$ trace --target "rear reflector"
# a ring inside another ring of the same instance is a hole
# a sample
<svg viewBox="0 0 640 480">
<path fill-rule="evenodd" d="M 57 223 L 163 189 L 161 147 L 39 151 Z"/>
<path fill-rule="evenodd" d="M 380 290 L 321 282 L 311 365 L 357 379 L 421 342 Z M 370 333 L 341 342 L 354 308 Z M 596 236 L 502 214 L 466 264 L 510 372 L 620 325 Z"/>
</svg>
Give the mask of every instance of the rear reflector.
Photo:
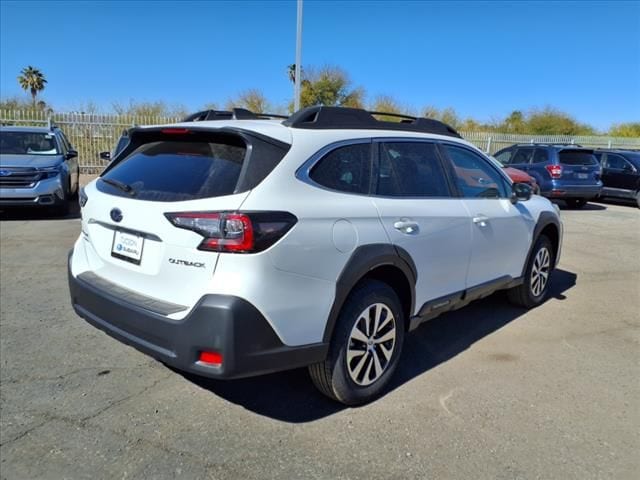
<svg viewBox="0 0 640 480">
<path fill-rule="evenodd" d="M 562 174 L 562 166 L 560 165 L 548 165 L 547 164 L 546 169 L 549 173 L 551 177 L 551 178 L 556 179 L 561 178 Z"/>
<path fill-rule="evenodd" d="M 199 357 L 199 362 L 211 365 L 216 366 L 222 365 L 223 361 L 223 355 L 217 352 L 201 351 Z"/>
</svg>

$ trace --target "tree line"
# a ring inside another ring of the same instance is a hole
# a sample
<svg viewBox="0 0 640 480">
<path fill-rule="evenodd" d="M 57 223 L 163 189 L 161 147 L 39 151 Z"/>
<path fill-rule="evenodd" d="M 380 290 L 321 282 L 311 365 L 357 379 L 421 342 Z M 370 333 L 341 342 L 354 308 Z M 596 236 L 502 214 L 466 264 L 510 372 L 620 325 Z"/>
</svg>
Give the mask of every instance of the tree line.
<svg viewBox="0 0 640 480">
<path fill-rule="evenodd" d="M 440 120 L 461 131 L 492 131 L 506 133 L 544 135 L 548 134 L 569 135 L 592 135 L 603 133 L 618 137 L 640 137 L 640 122 L 615 123 L 605 132 L 598 132 L 593 126 L 579 121 L 569 114 L 550 106 L 526 110 L 514 110 L 506 117 L 483 122 L 471 117 L 462 117 L 451 107 L 440 109 L 432 105 L 427 105 L 421 108 L 403 104 L 391 95 L 380 95 L 367 102 L 365 87 L 354 85 L 345 69 L 333 65 L 319 68 L 303 68 L 301 83 L 301 106 L 324 105 L 364 108 L 372 111 L 420 116 Z M 0 109 L 31 109 L 52 111 L 52 107 L 43 100 L 38 101 L 37 97 L 45 88 L 47 81 L 41 71 L 29 65 L 21 71 L 17 79 L 20 87 L 32 96 L 30 100 L 18 97 L 0 99 Z M 201 109 L 230 109 L 236 107 L 245 108 L 256 113 L 272 113 L 287 114 L 293 112 L 293 100 L 284 106 L 270 101 L 259 88 L 252 88 L 240 92 L 237 96 L 222 103 L 210 102 L 203 105 Z M 163 101 L 141 102 L 130 100 L 128 104 L 116 103 L 112 104 L 113 113 L 139 117 L 182 117 L 191 112 L 183 105 L 170 105 Z M 100 109 L 90 102 L 78 106 L 78 111 L 84 113 L 99 113 Z M 287 66 L 287 74 L 291 83 L 295 82 L 295 64 Z"/>
</svg>

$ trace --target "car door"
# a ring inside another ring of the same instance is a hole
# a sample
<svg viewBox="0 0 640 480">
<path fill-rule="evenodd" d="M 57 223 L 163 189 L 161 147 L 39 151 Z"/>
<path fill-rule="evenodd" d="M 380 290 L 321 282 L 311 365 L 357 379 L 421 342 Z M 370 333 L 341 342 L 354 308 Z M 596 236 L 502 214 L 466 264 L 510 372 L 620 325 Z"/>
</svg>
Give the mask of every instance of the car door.
<svg viewBox="0 0 640 480">
<path fill-rule="evenodd" d="M 635 167 L 621 155 L 612 153 L 606 153 L 602 165 L 602 178 L 604 186 L 608 188 L 631 190 L 635 188 L 635 174 L 637 174 Z"/>
<path fill-rule="evenodd" d="M 70 183 L 72 189 L 78 182 L 79 178 L 79 165 L 77 156 L 67 157 L 68 152 L 75 151 L 71 145 L 65 135 L 60 131 L 59 134 L 60 143 L 62 144 L 63 148 L 63 152 L 68 169 L 70 178 Z"/>
<path fill-rule="evenodd" d="M 472 230 L 472 245 L 467 280 L 467 289 L 495 281 L 504 281 L 508 277 L 516 278 L 520 276 L 531 242 L 534 225 L 534 219 L 523 203 L 514 204 L 510 201 L 511 187 L 509 182 L 491 162 L 469 147 L 447 143 L 442 143 L 442 150 L 449 161 L 456 180 L 457 187 L 471 220 Z"/>
<path fill-rule="evenodd" d="M 452 186 L 446 174 L 435 143 L 402 139 L 390 139 L 374 142 L 376 158 L 374 172 L 373 200 L 390 241 L 407 252 L 417 267 L 416 305 L 419 309 L 427 301 L 464 291 L 471 245 L 471 226 L 467 211 L 461 199 L 452 194 Z"/>
<path fill-rule="evenodd" d="M 523 171 L 528 171 L 530 167 L 530 163 L 533 155 L 534 149 L 533 147 L 518 147 L 515 151 L 509 162 L 509 166 Z"/>
<path fill-rule="evenodd" d="M 499 152 L 495 155 L 495 158 L 504 166 L 510 166 L 511 162 L 511 156 L 512 158 L 514 151 L 515 153 L 515 147 L 510 147 L 505 149 L 504 149 Z"/>
<path fill-rule="evenodd" d="M 546 169 L 546 165 L 548 164 L 549 160 L 549 156 L 548 149 L 544 147 L 536 148 L 533 155 L 530 166 L 527 169 L 527 173 L 531 176 L 535 178 L 538 185 L 542 185 L 545 180 L 549 175 Z"/>
</svg>

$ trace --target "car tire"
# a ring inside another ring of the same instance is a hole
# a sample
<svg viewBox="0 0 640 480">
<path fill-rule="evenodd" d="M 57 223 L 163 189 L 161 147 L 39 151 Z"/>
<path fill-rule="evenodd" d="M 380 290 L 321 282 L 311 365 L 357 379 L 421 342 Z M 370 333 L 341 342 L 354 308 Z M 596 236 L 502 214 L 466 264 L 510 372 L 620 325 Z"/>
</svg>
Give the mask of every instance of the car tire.
<svg viewBox="0 0 640 480">
<path fill-rule="evenodd" d="M 587 200 L 583 198 L 577 198 L 575 199 L 569 199 L 565 200 L 567 204 L 570 208 L 577 209 L 579 209 L 585 206 L 587 202 Z"/>
<path fill-rule="evenodd" d="M 77 180 L 75 185 L 75 189 L 72 191 L 70 187 L 69 191 L 73 193 L 70 194 L 70 199 L 74 201 L 77 200 L 78 200 L 80 187 L 79 184 L 79 180 Z M 79 173 L 78 171 L 78 177 L 76 178 L 79 178 Z"/>
<path fill-rule="evenodd" d="M 64 217 L 68 215 L 70 211 L 70 200 L 71 196 L 70 189 L 70 180 L 66 190 L 63 187 L 63 197 L 59 204 L 53 207 L 53 215 Z"/>
<path fill-rule="evenodd" d="M 640 208 L 640 190 L 636 192 L 636 199 L 637 207 Z"/>
<path fill-rule="evenodd" d="M 367 280 L 355 288 L 348 297 L 338 317 L 326 359 L 322 362 L 309 366 L 309 370 L 312 381 L 323 394 L 346 405 L 356 405 L 368 402 L 378 397 L 388 384 L 396 368 L 401 354 L 405 332 L 405 319 L 399 298 L 393 289 L 385 283 L 374 280 Z"/>
<path fill-rule="evenodd" d="M 525 273 L 524 279 L 522 284 L 507 290 L 508 299 L 512 304 L 530 309 L 535 307 L 544 302 L 548 293 L 549 283 L 555 260 L 555 253 L 551 242 L 547 236 L 541 235 L 537 240 L 531 253 Z"/>
</svg>

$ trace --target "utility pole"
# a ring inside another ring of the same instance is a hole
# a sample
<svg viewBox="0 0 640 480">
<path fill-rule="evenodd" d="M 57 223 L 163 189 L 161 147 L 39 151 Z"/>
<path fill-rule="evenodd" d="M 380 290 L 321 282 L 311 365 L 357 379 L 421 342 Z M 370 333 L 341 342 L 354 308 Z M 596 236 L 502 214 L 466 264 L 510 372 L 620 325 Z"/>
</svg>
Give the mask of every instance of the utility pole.
<svg viewBox="0 0 640 480">
<path fill-rule="evenodd" d="M 297 21 L 296 44 L 295 74 L 294 91 L 294 111 L 298 111 L 300 108 L 301 76 L 302 32 L 302 24 L 303 0 L 297 0 Z"/>
</svg>

